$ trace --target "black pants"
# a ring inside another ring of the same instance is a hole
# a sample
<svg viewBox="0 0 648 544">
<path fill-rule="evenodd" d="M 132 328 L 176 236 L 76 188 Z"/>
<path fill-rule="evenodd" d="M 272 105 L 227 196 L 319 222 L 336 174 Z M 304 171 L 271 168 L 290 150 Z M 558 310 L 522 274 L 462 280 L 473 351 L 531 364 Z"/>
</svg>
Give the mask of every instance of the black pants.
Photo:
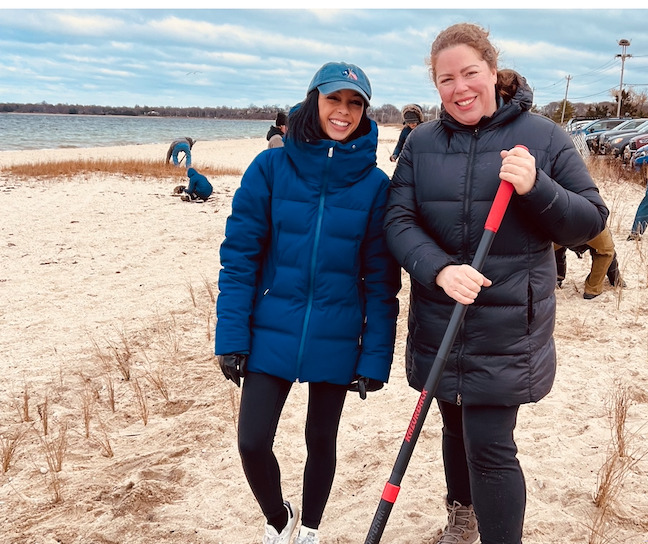
<svg viewBox="0 0 648 544">
<path fill-rule="evenodd" d="M 517 456 L 517 447 L 514 441 L 513 432 L 516 425 L 518 406 L 509 407 L 499 406 L 461 406 L 444 402 L 438 402 L 444 425 L 443 430 L 442 447 L 449 504 L 456 500 L 463 505 L 473 505 L 478 521 L 482 544 L 520 544 L 521 540 L 526 502 L 526 490 L 524 478 Z"/>
<path fill-rule="evenodd" d="M 239 420 L 238 439 L 243 468 L 251 489 L 267 519 L 275 518 L 284 511 L 279 464 L 273 452 L 273 443 L 281 413 L 291 387 L 292 383 L 269 375 L 248 372 L 243 382 Z M 305 435 L 307 454 L 303 480 L 302 525 L 318 529 L 332 486 L 336 467 L 336 442 L 339 423 L 347 391 L 346 386 L 323 383 L 310 383 Z"/>
</svg>

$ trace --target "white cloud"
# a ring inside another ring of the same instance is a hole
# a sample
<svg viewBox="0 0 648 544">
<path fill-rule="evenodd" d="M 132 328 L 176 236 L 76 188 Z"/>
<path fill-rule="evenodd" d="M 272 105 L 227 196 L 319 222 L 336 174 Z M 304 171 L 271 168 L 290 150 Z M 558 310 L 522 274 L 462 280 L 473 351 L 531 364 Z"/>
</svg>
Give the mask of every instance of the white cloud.
<svg viewBox="0 0 648 544">
<path fill-rule="evenodd" d="M 98 15 L 79 15 L 74 13 L 60 12 L 54 12 L 52 15 L 53 22 L 57 27 L 57 32 L 63 34 L 67 33 L 75 35 L 84 35 L 97 37 L 99 35 L 107 34 L 111 32 L 120 21 L 115 18 Z"/>
</svg>

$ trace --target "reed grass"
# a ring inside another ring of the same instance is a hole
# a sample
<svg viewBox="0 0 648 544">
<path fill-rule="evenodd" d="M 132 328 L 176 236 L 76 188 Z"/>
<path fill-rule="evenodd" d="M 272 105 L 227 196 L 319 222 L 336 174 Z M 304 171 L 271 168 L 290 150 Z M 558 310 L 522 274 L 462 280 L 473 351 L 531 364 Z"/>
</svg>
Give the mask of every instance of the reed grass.
<svg viewBox="0 0 648 544">
<path fill-rule="evenodd" d="M 204 285 L 209 297 L 210 301 L 212 305 L 216 303 L 216 298 L 212 284 L 209 280 L 208 278 L 203 275 L 201 277 Z"/>
<path fill-rule="evenodd" d="M 144 391 L 142 388 L 138 379 L 135 378 L 130 381 L 137 403 L 139 409 L 140 417 L 145 427 L 148 423 L 149 419 L 149 409 L 147 399 Z"/>
<path fill-rule="evenodd" d="M 611 439 L 605 461 L 599 470 L 597 478 L 597 486 L 593 499 L 596 509 L 591 518 L 589 529 L 588 544 L 606 544 L 613 541 L 612 535 L 609 534 L 610 518 L 615 515 L 614 504 L 621 494 L 625 480 L 637 464 L 648 452 L 633 449 L 633 443 L 638 436 L 636 432 L 630 432 L 626 427 L 628 411 L 631 401 L 630 388 L 616 380 L 609 398 L 607 408 L 610 421 Z"/>
<path fill-rule="evenodd" d="M 105 384 L 108 395 L 108 403 L 113 414 L 116 410 L 115 395 L 114 381 L 108 373 L 105 378 Z"/>
<path fill-rule="evenodd" d="M 22 401 L 21 409 L 22 421 L 26 422 L 30 422 L 31 418 L 29 413 L 30 409 L 30 401 L 31 397 L 29 393 L 29 384 L 25 382 L 23 390 Z"/>
<path fill-rule="evenodd" d="M 642 173 L 629 166 L 623 165 L 622 161 L 611 157 L 599 156 L 594 156 L 585 159 L 586 164 L 591 176 L 598 182 L 601 180 L 608 180 L 614 182 L 628 182 L 635 183 L 639 185 L 647 185 Z"/>
<path fill-rule="evenodd" d="M 81 410 L 85 433 L 85 438 L 90 438 L 90 424 L 92 417 L 93 408 L 94 404 L 94 395 L 93 395 L 89 385 L 86 383 L 83 391 L 81 395 Z"/>
<path fill-rule="evenodd" d="M 160 393 L 167 403 L 170 402 L 170 395 L 167 381 L 163 373 L 160 369 L 153 371 L 145 370 L 145 377 L 154 388 Z"/>
<path fill-rule="evenodd" d="M 94 444 L 99 447 L 102 456 L 109 458 L 114 457 L 114 451 L 112 447 L 107 427 L 99 415 L 97 417 L 100 432 L 98 436 L 95 433 L 89 440 Z"/>
<path fill-rule="evenodd" d="M 109 347 L 113 354 L 115 363 L 117 368 L 126 382 L 130 380 L 133 352 L 128 339 L 124 331 L 117 331 L 121 341 L 121 346 L 117 343 L 111 340 L 107 340 Z"/>
<path fill-rule="evenodd" d="M 151 178 L 164 178 L 175 177 L 180 173 L 184 174 L 184 170 L 159 160 L 121 159 L 87 159 L 52 161 L 45 162 L 39 161 L 2 167 L 0 171 L 16 176 L 43 179 L 74 176 L 97 173 L 102 173 Z M 229 176 L 239 176 L 243 173 L 237 168 L 222 166 L 205 166 L 198 169 L 206 177 Z"/>
<path fill-rule="evenodd" d="M 49 399 L 47 395 L 46 395 L 42 403 L 37 405 L 37 409 L 42 425 L 43 433 L 46 437 L 48 435 L 49 425 Z"/>
<path fill-rule="evenodd" d="M 18 446 L 24 437 L 24 430 L 20 430 L 13 433 L 0 436 L 0 468 L 2 469 L 2 473 L 6 473 L 14 459 Z"/>
<path fill-rule="evenodd" d="M 68 429 L 67 424 L 63 424 L 60 428 L 56 437 L 48 438 L 44 436 L 39 436 L 45 455 L 49 470 L 55 472 L 60 472 L 63 466 L 63 462 L 68 446 L 67 431 Z"/>
</svg>

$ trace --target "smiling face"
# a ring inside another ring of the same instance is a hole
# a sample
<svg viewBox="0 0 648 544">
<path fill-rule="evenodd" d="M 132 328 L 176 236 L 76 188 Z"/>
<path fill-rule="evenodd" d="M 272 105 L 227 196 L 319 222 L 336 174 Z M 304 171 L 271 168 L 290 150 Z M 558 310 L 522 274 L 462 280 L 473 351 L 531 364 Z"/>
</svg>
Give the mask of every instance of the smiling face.
<svg viewBox="0 0 648 544">
<path fill-rule="evenodd" d="M 318 99 L 319 117 L 322 131 L 332 140 L 341 142 L 345 142 L 358 127 L 362 118 L 365 106 L 365 102 L 361 95 L 354 91 L 347 89 L 343 89 L 326 95 L 320 92 Z"/>
<path fill-rule="evenodd" d="M 469 46 L 462 44 L 442 50 L 438 55 L 434 69 L 435 75 L 435 83 L 446 111 L 457 121 L 465 125 L 476 125 L 483 116 L 490 116 L 496 111 L 495 86 L 497 79 L 497 71 L 489 67 L 486 61 L 482 59 L 476 50 Z"/>
</svg>

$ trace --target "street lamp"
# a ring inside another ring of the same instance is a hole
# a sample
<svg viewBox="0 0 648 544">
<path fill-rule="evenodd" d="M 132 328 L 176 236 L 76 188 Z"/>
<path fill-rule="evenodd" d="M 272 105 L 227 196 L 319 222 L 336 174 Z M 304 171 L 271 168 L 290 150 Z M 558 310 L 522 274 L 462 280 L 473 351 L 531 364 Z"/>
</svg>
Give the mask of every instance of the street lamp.
<svg viewBox="0 0 648 544">
<path fill-rule="evenodd" d="M 626 57 L 630 57 L 633 55 L 626 55 L 626 48 L 630 45 L 630 41 L 624 39 L 618 40 L 618 45 L 622 47 L 622 54 L 614 56 L 617 57 L 621 57 L 622 61 L 621 70 L 620 84 L 618 97 L 617 118 L 621 117 L 620 116 L 622 96 L 623 81 L 624 65 Z"/>
</svg>

